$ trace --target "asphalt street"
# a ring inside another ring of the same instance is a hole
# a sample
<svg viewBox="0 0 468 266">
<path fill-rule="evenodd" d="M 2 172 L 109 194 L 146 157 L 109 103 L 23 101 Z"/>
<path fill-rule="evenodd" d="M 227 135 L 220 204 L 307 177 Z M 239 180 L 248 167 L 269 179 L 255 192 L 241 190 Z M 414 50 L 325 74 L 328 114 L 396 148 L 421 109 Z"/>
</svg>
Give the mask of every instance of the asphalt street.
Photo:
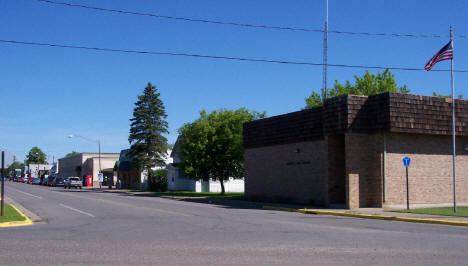
<svg viewBox="0 0 468 266">
<path fill-rule="evenodd" d="M 147 196 L 130 196 L 124 193 L 113 193 L 88 190 L 54 188 L 7 182 L 5 187 L 6 195 L 40 217 L 43 221 L 32 226 L 0 228 L 0 265 L 62 265 L 66 264 L 117 265 L 466 265 L 468 260 L 468 228 L 452 226 L 423 224 L 304 214 L 250 208 L 244 204 L 201 203 Z"/>
</svg>

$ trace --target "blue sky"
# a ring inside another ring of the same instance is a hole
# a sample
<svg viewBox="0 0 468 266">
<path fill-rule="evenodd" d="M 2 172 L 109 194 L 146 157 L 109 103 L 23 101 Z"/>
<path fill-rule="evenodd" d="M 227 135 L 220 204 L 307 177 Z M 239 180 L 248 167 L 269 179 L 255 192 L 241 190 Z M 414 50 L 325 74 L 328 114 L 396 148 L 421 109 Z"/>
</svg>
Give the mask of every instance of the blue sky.
<svg viewBox="0 0 468 266">
<path fill-rule="evenodd" d="M 177 137 L 177 129 L 198 117 L 200 110 L 231 109 L 242 107 L 266 112 L 270 116 L 300 110 L 304 105 L 304 98 L 322 87 L 322 67 L 244 62 L 181 57 L 128 54 L 30 46 L 0 43 L 0 94 L 2 98 L 0 109 L 0 148 L 11 150 L 21 161 L 32 146 L 38 146 L 49 156 L 61 157 L 71 151 L 97 151 L 97 144 L 80 139 L 67 139 L 68 134 L 78 134 L 93 139 L 102 139 L 102 152 L 117 152 L 128 147 L 129 122 L 136 99 L 149 81 L 158 87 L 166 107 L 170 131 L 169 142 L 174 142 Z M 256 29 L 117 14 L 53 5 L 31 0 L 0 0 L 0 39 L 111 48 L 271 59 L 322 63 L 322 33 Z M 322 29 L 325 17 L 325 0 L 196 0 L 136 0 L 60 0 L 65 2 L 173 16 L 260 24 Z M 345 1 L 329 0 L 329 29 L 346 31 L 427 34 L 448 34 L 449 26 L 453 24 L 456 35 L 468 35 L 467 19 L 468 1 L 413 1 L 355 0 Z M 329 64 L 371 65 L 399 67 L 422 67 L 447 42 L 449 38 L 418 38 L 342 35 L 329 33 Z M 450 74 L 442 72 L 395 71 L 397 82 L 408 86 L 414 94 L 430 95 L 434 91 L 450 95 Z M 468 38 L 456 38 L 454 42 L 455 69 L 468 69 Z M 328 86 L 332 86 L 334 79 L 344 82 L 364 73 L 365 69 L 349 69 L 330 67 Z M 456 94 L 467 94 L 468 73 L 455 73 Z M 449 60 L 436 64 L 435 69 L 449 69 Z"/>
</svg>

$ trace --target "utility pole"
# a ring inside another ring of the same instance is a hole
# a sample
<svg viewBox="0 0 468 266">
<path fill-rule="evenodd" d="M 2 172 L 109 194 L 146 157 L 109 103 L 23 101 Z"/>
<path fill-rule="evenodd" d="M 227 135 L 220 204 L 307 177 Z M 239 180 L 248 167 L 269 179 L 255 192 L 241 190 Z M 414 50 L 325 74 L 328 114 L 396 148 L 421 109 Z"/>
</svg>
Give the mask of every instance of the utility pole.
<svg viewBox="0 0 468 266">
<path fill-rule="evenodd" d="M 102 175 L 101 160 L 101 143 L 100 139 L 98 139 L 99 153 L 99 171 L 100 175 Z M 101 190 L 102 182 L 99 182 L 99 186 Z"/>
<path fill-rule="evenodd" d="M 327 78 L 328 58 L 328 8 L 328 0 L 326 0 L 326 18 L 324 28 L 324 37 L 323 58 L 323 78 L 322 99 L 323 103 L 324 103 L 327 97 Z"/>
</svg>

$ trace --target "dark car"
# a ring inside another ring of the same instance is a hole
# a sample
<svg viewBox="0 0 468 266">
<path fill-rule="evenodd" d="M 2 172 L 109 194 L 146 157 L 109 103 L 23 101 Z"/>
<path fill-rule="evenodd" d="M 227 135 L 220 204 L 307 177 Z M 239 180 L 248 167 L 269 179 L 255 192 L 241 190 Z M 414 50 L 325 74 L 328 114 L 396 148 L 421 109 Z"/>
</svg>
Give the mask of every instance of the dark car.
<svg viewBox="0 0 468 266">
<path fill-rule="evenodd" d="M 69 188 L 69 189 L 73 187 L 82 189 L 82 182 L 79 177 L 67 177 L 64 181 L 64 189 Z"/>
<path fill-rule="evenodd" d="M 55 177 L 52 182 L 52 185 L 53 187 L 58 186 L 64 186 L 64 179 L 60 177 Z"/>
</svg>

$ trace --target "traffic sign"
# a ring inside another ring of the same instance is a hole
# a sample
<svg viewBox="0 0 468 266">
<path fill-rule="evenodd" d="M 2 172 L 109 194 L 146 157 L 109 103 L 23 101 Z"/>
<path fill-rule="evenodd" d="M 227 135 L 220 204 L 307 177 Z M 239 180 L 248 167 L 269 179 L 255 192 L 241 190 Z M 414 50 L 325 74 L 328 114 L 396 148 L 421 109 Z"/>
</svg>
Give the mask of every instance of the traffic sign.
<svg viewBox="0 0 468 266">
<path fill-rule="evenodd" d="M 102 184 L 103 180 L 103 174 L 102 173 L 98 173 L 98 178 L 99 182 L 101 182 Z"/>
<path fill-rule="evenodd" d="M 403 164 L 405 167 L 409 167 L 410 166 L 411 158 L 410 158 L 406 156 L 406 157 L 403 158 Z"/>
</svg>

